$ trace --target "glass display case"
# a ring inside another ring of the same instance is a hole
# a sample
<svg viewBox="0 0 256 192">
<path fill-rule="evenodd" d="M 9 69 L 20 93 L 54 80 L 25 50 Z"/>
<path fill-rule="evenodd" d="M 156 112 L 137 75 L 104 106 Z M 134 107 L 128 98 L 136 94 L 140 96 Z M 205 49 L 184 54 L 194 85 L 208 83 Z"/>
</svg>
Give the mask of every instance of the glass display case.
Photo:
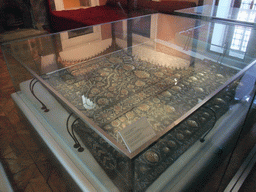
<svg viewBox="0 0 256 192">
<path fill-rule="evenodd" d="M 120 21 L 6 43 L 2 48 L 16 91 L 12 96 L 17 105 L 34 126 L 36 130 L 81 189 L 91 191 L 152 191 L 171 190 L 176 191 L 187 186 L 221 151 L 222 156 L 227 154 L 239 133 L 251 106 L 255 90 L 255 29 L 249 26 L 209 22 L 195 19 L 161 14 L 153 14 Z"/>
<path fill-rule="evenodd" d="M 200 18 L 206 20 L 219 20 L 225 22 L 231 22 L 249 25 L 255 26 L 256 11 L 255 7 L 249 7 L 251 6 L 246 3 L 240 5 L 242 6 L 238 7 L 232 7 L 231 2 L 231 1 L 225 5 L 221 5 L 215 6 L 207 4 L 200 6 L 191 8 L 183 9 L 175 11 L 176 14 L 181 16 L 194 17 Z"/>
</svg>

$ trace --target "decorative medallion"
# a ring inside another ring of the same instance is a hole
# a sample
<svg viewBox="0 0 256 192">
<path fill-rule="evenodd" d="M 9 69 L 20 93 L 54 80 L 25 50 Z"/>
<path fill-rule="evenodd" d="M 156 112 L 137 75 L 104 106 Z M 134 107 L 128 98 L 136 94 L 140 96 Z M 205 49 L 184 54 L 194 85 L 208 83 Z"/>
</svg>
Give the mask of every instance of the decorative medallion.
<svg viewBox="0 0 256 192">
<path fill-rule="evenodd" d="M 219 78 L 224 78 L 223 75 L 219 74 L 217 74 L 215 75 Z"/>
<path fill-rule="evenodd" d="M 204 93 L 204 89 L 199 87 L 195 87 L 194 90 L 199 93 Z"/>
<path fill-rule="evenodd" d="M 125 117 L 121 117 L 118 119 L 122 122 L 126 122 L 127 120 L 127 118 Z"/>
<path fill-rule="evenodd" d="M 123 68 L 128 71 L 129 70 L 134 70 L 136 68 L 132 65 L 126 65 L 128 64 L 124 65 L 123 64 Z"/>
<path fill-rule="evenodd" d="M 204 112 L 203 115 L 204 117 L 209 118 L 210 116 L 211 115 L 207 112 Z"/>
<path fill-rule="evenodd" d="M 181 75 L 179 74 L 175 74 L 174 77 L 178 79 L 182 78 L 181 77 Z"/>
<path fill-rule="evenodd" d="M 101 74 L 99 75 L 104 77 L 109 75 L 109 73 L 104 71 L 100 73 Z"/>
<path fill-rule="evenodd" d="M 175 141 L 171 140 L 169 142 L 168 140 L 168 144 L 171 148 L 175 148 L 177 145 Z"/>
<path fill-rule="evenodd" d="M 157 72 L 153 74 L 155 75 L 155 76 L 160 78 L 164 76 L 164 73 L 160 72 Z"/>
<path fill-rule="evenodd" d="M 110 131 L 111 129 L 112 131 L 113 127 L 109 125 L 108 125 L 104 127 L 106 131 L 107 130 Z"/>
<path fill-rule="evenodd" d="M 109 60 L 110 62 L 115 63 L 115 64 L 122 63 L 122 60 L 118 58 L 114 57 L 110 57 Z"/>
<path fill-rule="evenodd" d="M 188 78 L 193 81 L 197 81 L 198 79 L 196 77 L 192 76 Z"/>
<path fill-rule="evenodd" d="M 173 95 L 168 91 L 164 91 L 162 94 L 162 96 L 167 97 L 171 97 Z"/>
<path fill-rule="evenodd" d="M 170 152 L 170 148 L 166 147 L 165 148 L 164 146 L 163 151 L 166 153 Z"/>
<path fill-rule="evenodd" d="M 101 81 L 102 79 L 102 77 L 96 77 L 96 79 L 95 77 L 96 81 Z"/>
<path fill-rule="evenodd" d="M 92 88 L 94 89 L 91 89 L 90 93 L 94 95 L 98 94 L 100 91 L 100 90 L 96 88 Z"/>
<path fill-rule="evenodd" d="M 185 130 L 185 134 L 187 135 L 191 135 L 193 133 L 189 130 Z"/>
<path fill-rule="evenodd" d="M 108 90 L 112 92 L 115 90 L 115 87 L 109 87 Z"/>
<path fill-rule="evenodd" d="M 156 103 L 160 103 L 160 100 L 157 98 L 153 98 L 153 102 Z"/>
<path fill-rule="evenodd" d="M 134 72 L 135 74 L 138 78 L 143 78 L 141 79 L 145 78 L 149 78 L 150 76 L 150 74 L 144 71 L 136 71 Z"/>
<path fill-rule="evenodd" d="M 198 123 L 196 121 L 192 120 L 187 120 L 187 124 L 192 127 L 197 128 L 198 127 Z"/>
<path fill-rule="evenodd" d="M 140 86 L 144 86 L 145 84 L 146 83 L 140 80 L 139 80 L 135 82 L 135 85 L 139 87 Z"/>
<path fill-rule="evenodd" d="M 144 155 L 145 159 L 149 162 L 152 163 L 158 163 L 160 159 L 158 154 L 155 152 L 151 151 L 147 151 Z"/>
<path fill-rule="evenodd" d="M 179 140 L 184 140 L 185 136 L 183 134 L 179 133 L 176 135 L 176 138 Z"/>
<path fill-rule="evenodd" d="M 126 95 L 128 94 L 128 91 L 126 89 L 122 89 L 121 92 L 121 94 Z"/>
<path fill-rule="evenodd" d="M 221 106 L 217 105 L 212 106 L 216 109 L 220 109 L 220 107 Z"/>
<path fill-rule="evenodd" d="M 107 101 L 109 100 L 105 98 L 101 98 L 96 102 L 100 105 L 107 105 L 109 101 Z"/>
<path fill-rule="evenodd" d="M 215 101 L 217 104 L 225 104 L 226 102 L 221 98 L 216 98 Z"/>
<path fill-rule="evenodd" d="M 111 93 L 107 93 L 106 96 L 109 98 L 111 98 L 115 96 Z"/>
<path fill-rule="evenodd" d="M 174 86 L 173 85 L 172 90 L 177 91 L 181 91 L 182 89 L 182 88 L 178 86 Z"/>
<path fill-rule="evenodd" d="M 118 120 L 114 120 L 116 121 L 112 121 L 111 124 L 112 126 L 117 127 L 120 125 L 120 121 Z"/>
<path fill-rule="evenodd" d="M 171 106 L 168 106 L 168 104 L 165 108 L 167 113 L 175 112 L 175 108 Z"/>
<path fill-rule="evenodd" d="M 96 85 L 97 87 L 101 87 L 105 85 L 104 83 L 100 82 L 99 81 Z"/>
<path fill-rule="evenodd" d="M 200 118 L 199 116 L 199 120 L 202 122 L 205 122 L 206 120 L 206 118 L 201 116 Z"/>
<path fill-rule="evenodd" d="M 119 113 L 122 109 L 121 106 L 117 105 L 115 105 L 114 108 L 115 113 Z"/>
<path fill-rule="evenodd" d="M 151 108 L 149 106 L 145 104 L 141 104 L 138 108 L 139 110 L 143 111 L 147 111 Z"/>
<path fill-rule="evenodd" d="M 128 85 L 127 88 L 131 90 L 135 89 L 134 88 L 134 85 Z"/>
<path fill-rule="evenodd" d="M 131 118 L 132 120 L 135 116 L 134 112 L 128 112 L 127 114 L 126 112 L 126 117 L 131 120 Z"/>
</svg>

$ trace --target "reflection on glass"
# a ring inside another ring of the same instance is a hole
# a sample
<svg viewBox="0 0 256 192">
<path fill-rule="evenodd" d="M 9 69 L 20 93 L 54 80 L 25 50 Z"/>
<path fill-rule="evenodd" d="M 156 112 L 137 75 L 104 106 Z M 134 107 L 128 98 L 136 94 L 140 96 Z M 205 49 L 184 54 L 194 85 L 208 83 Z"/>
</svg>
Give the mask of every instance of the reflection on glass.
<svg viewBox="0 0 256 192">
<path fill-rule="evenodd" d="M 250 9 L 255 10 L 255 9 L 256 5 L 255 7 L 256 3 L 255 0 L 242 0 L 240 8 L 245 9 Z"/>
<path fill-rule="evenodd" d="M 223 53 L 225 40 L 225 36 L 224 36 L 226 29 L 227 25 L 217 24 L 218 23 L 214 24 L 214 26 L 213 30 L 211 43 L 210 50 L 215 52 L 222 53 Z"/>
<path fill-rule="evenodd" d="M 251 34 L 251 30 L 252 29 L 239 26 L 236 26 L 234 32 L 230 48 L 230 56 L 238 57 L 239 58 L 243 59 L 245 54 L 249 39 L 249 38 Z M 254 9 L 255 11 L 255 3 L 251 0 L 243 0 L 241 3 L 241 5 L 237 16 L 237 20 L 240 21 L 246 21 L 253 22 L 255 18 L 256 12 L 248 12 L 249 9 Z"/>
<path fill-rule="evenodd" d="M 245 54 L 251 32 L 251 29 L 237 26 L 236 25 L 232 40 L 230 48 L 230 56 L 238 57 L 239 58 L 243 59 Z M 240 53 L 236 52 L 234 51 L 240 51 Z"/>
<path fill-rule="evenodd" d="M 241 58 L 239 59 L 244 59 L 245 54 L 250 37 L 251 33 L 251 28 L 247 27 L 239 26 L 235 26 L 234 30 L 232 32 L 233 34 L 230 46 L 226 48 L 229 50 L 228 55 L 234 57 Z M 224 49 L 225 42 L 229 42 L 227 38 L 231 38 L 224 35 L 230 32 L 230 30 L 225 26 L 221 24 L 216 23 L 214 25 L 211 43 L 210 50 L 216 52 L 223 54 L 225 47 Z M 252 2 L 253 1 L 243 0 L 242 3 L 237 15 L 237 20 L 240 21 L 246 21 L 253 22 L 255 18 L 256 14 L 256 12 L 249 12 L 247 11 L 251 8 L 255 9 L 255 4 L 251 4 Z M 220 8 L 219 6 L 217 14 L 221 11 L 219 10 L 221 7 Z M 226 13 L 228 13 L 227 10 Z"/>
<path fill-rule="evenodd" d="M 231 8 L 231 2 L 233 1 L 229 0 L 220 0 L 219 3 L 219 5 L 222 5 L 218 7 L 216 14 L 216 17 L 225 18 L 227 18 L 229 14 L 229 12 Z"/>
<path fill-rule="evenodd" d="M 68 32 L 68 37 L 69 39 L 72 38 L 88 34 L 93 33 L 93 27 L 88 27 L 86 28 L 79 29 L 77 30 L 73 30 Z"/>
</svg>

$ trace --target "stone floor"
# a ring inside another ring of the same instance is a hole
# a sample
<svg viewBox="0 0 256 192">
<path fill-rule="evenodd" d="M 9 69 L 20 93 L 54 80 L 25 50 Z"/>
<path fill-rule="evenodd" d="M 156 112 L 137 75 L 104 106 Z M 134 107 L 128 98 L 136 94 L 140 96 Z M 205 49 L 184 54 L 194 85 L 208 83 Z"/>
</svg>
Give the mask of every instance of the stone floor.
<svg viewBox="0 0 256 192">
<path fill-rule="evenodd" d="M 63 192 L 67 191 L 66 185 L 58 169 L 51 163 L 42 149 L 34 140 L 29 125 L 24 118 L 20 116 L 18 111 L 10 95 L 14 90 L 1 50 L 0 51 L 0 158 L 4 166 L 15 191 L 34 192 L 59 192 L 57 191 Z"/>
</svg>

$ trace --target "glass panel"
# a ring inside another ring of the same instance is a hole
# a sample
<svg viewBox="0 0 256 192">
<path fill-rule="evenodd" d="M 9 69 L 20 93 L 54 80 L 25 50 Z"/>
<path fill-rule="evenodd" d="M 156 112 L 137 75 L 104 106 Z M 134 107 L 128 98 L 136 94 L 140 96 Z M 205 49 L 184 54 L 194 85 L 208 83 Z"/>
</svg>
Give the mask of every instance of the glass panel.
<svg viewBox="0 0 256 192">
<path fill-rule="evenodd" d="M 121 189 L 127 188 L 142 191 L 149 187 L 162 174 L 175 163 L 177 159 L 190 150 L 195 143 L 204 143 L 211 134 L 217 134 L 218 127 L 222 120 L 236 114 L 242 121 L 249 107 L 250 96 L 254 90 L 242 87 L 247 77 L 243 77 L 244 72 L 252 66 L 255 59 L 255 28 L 230 24 L 219 23 L 161 14 L 154 14 L 145 16 L 49 35 L 4 44 L 3 48 L 5 56 L 17 90 L 26 103 L 30 103 L 37 111 L 53 128 L 49 130 L 56 141 L 62 143 L 63 148 L 68 154 L 73 154 L 73 147 L 82 152 L 85 146 L 116 186 Z M 70 155 L 80 167 L 88 166 L 75 159 L 87 162 L 85 153 Z M 124 132 L 133 132 L 133 140 L 124 140 Z M 239 107 L 244 106 L 238 115 L 229 109 Z M 102 172 L 96 172 L 96 178 L 103 178 Z M 71 124 L 72 129 L 65 128 Z M 140 130 L 151 130 L 146 133 Z M 105 183 L 105 178 L 99 180 Z M 147 134 L 152 130 L 152 135 Z"/>
<path fill-rule="evenodd" d="M 245 4 L 242 3 L 240 7 L 234 7 L 227 5 L 231 2 L 229 1 L 225 1 L 225 3 L 221 4 L 219 2 L 218 6 L 214 6 L 206 4 L 205 5 L 196 7 L 179 10 L 175 11 L 178 15 L 183 15 L 193 17 L 198 17 L 203 18 L 208 20 L 211 19 L 215 19 L 234 22 L 251 25 L 254 25 L 255 20 L 256 16 L 255 10 L 255 6 L 251 7 L 251 5 Z"/>
<path fill-rule="evenodd" d="M 53 89 L 57 96 L 68 102 L 68 106 L 78 111 L 86 123 L 93 121 L 96 128 L 111 140 L 115 145 L 120 146 L 124 145 L 123 141 L 118 139 L 119 132 L 143 117 L 146 117 L 159 137 L 173 126 L 173 122 L 179 119 L 189 112 L 194 107 L 199 105 L 210 95 L 224 85 L 233 76 L 246 66 L 247 62 L 235 61 L 230 62 L 225 46 L 229 41 L 232 50 L 245 51 L 251 33 L 240 34 L 246 29 L 249 33 L 252 29 L 239 26 L 229 26 L 222 24 L 211 24 L 203 21 L 197 22 L 191 19 L 186 20 L 179 18 L 182 31 L 176 30 L 173 37 L 172 42 L 167 39 L 171 37 L 165 32 L 171 29 L 173 17 L 162 15 L 154 15 L 133 19 L 131 25 L 137 26 L 141 23 L 150 22 L 148 30 L 150 37 L 145 37 L 143 28 L 136 28 L 136 35 L 129 37 L 129 22 L 123 21 L 93 27 L 93 31 L 88 28 L 75 30 L 47 36 L 15 42 L 8 46 L 8 51 L 37 77 L 49 88 Z M 187 40 L 187 50 L 192 50 L 202 55 L 200 59 L 183 51 L 174 51 L 174 45 L 181 46 L 183 39 Z M 218 52 L 216 60 L 216 54 L 207 51 L 207 39 L 211 34 L 205 30 L 213 29 L 210 51 Z M 233 37 L 226 32 L 234 29 Z M 81 35 L 70 38 L 70 34 L 77 34 Z M 236 56 L 235 52 L 230 52 L 230 56 Z M 185 102 L 189 96 L 191 102 Z M 91 30 L 90 33 L 79 32 Z M 158 26 L 151 30 L 150 26 Z M 214 46 L 219 49 L 214 51 Z M 181 93 L 184 98 L 179 98 Z M 133 47 L 127 47 L 129 43 Z M 249 54 L 246 59 L 250 60 Z M 140 35 L 137 31 L 142 31 Z"/>
</svg>

